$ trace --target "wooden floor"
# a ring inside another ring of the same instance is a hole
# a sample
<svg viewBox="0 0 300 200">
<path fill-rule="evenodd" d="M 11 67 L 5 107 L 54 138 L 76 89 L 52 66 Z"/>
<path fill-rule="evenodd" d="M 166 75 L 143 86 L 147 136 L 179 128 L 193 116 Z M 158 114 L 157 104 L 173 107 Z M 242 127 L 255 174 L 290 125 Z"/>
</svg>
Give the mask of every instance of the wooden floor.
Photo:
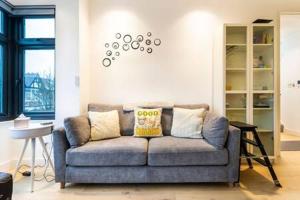
<svg viewBox="0 0 300 200">
<path fill-rule="evenodd" d="M 30 178 L 20 178 L 14 185 L 14 191 L 13 200 L 94 200 L 98 199 L 105 200 L 127 200 L 131 199 L 140 200 L 191 200 L 202 199 L 215 200 L 219 199 L 224 200 L 262 199 L 265 200 L 267 199 L 300 200 L 300 152 L 292 152 L 282 152 L 281 158 L 275 166 L 275 170 L 283 187 L 282 189 L 275 187 L 272 182 L 267 169 L 256 165 L 254 166 L 255 170 L 248 169 L 244 164 L 242 167 L 240 187 L 231 188 L 224 184 L 141 184 L 105 185 L 81 184 L 69 185 L 63 190 L 59 189 L 59 184 L 54 183 L 40 182 L 35 183 L 36 188 L 34 193 L 30 193 Z"/>
</svg>

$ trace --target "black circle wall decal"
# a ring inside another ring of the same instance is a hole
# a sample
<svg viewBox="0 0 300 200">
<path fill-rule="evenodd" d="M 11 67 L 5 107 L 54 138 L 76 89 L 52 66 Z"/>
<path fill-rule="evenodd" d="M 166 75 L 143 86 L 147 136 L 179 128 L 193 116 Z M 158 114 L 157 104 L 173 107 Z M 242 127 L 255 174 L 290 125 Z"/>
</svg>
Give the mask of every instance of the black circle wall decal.
<svg viewBox="0 0 300 200">
<path fill-rule="evenodd" d="M 115 57 L 112 57 L 112 60 L 115 60 Z"/>
<path fill-rule="evenodd" d="M 124 44 L 123 47 L 122 47 L 124 51 L 128 51 L 130 47 L 129 46 L 128 44 Z"/>
<path fill-rule="evenodd" d="M 114 42 L 112 45 L 112 46 L 114 49 L 118 49 L 119 47 L 119 43 L 118 42 Z"/>
<path fill-rule="evenodd" d="M 109 47 L 109 43 L 105 43 L 105 47 L 108 48 Z"/>
<path fill-rule="evenodd" d="M 143 51 L 144 51 L 144 47 L 140 47 L 140 50 Z"/>
<path fill-rule="evenodd" d="M 144 38 L 142 35 L 138 35 L 136 39 L 137 39 L 138 42 L 142 42 L 144 39 Z"/>
<path fill-rule="evenodd" d="M 131 44 L 132 49 L 136 49 L 135 50 L 139 48 L 140 44 L 138 41 L 133 41 Z"/>
<path fill-rule="evenodd" d="M 161 40 L 159 39 L 155 39 L 154 41 L 154 45 L 159 46 L 161 44 Z"/>
<path fill-rule="evenodd" d="M 145 45 L 151 45 L 151 40 L 149 39 L 147 39 L 145 43 L 147 44 Z"/>
<path fill-rule="evenodd" d="M 120 33 L 116 33 L 115 37 L 118 39 L 122 38 L 121 37 L 121 34 Z"/>
<path fill-rule="evenodd" d="M 149 37 L 153 34 L 150 32 L 148 32 L 147 35 Z"/>
<path fill-rule="evenodd" d="M 108 67 L 111 65 L 111 60 L 108 58 L 104 58 L 102 62 L 103 66 Z"/>
<path fill-rule="evenodd" d="M 150 48 L 147 48 L 147 53 L 150 53 L 148 54 L 152 53 L 153 49 L 152 51 L 152 48 L 148 47 Z"/>
<path fill-rule="evenodd" d="M 132 40 L 132 39 L 131 35 L 128 34 L 123 37 L 123 41 L 126 43 L 130 43 Z"/>
<path fill-rule="evenodd" d="M 115 52 L 115 56 L 120 56 L 120 52 Z"/>
<path fill-rule="evenodd" d="M 109 56 L 113 55 L 112 54 L 112 52 L 113 51 L 110 50 L 106 51 L 106 55 Z"/>
</svg>

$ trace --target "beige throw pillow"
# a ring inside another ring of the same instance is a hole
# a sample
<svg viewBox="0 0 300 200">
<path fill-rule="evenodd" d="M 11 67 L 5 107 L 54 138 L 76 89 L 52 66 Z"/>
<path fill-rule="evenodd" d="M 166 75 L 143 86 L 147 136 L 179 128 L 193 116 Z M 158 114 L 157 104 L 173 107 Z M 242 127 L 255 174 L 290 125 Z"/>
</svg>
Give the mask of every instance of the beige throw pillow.
<svg viewBox="0 0 300 200">
<path fill-rule="evenodd" d="M 89 111 L 88 113 L 91 125 L 91 140 L 100 140 L 104 139 L 120 137 L 120 131 L 119 118 L 118 111 L 114 110 L 113 111 L 105 112 L 95 112 Z"/>
<path fill-rule="evenodd" d="M 138 108 L 134 110 L 135 117 L 134 136 L 139 137 L 158 137 L 162 136 L 161 119 L 162 108 L 156 109 L 144 109 Z"/>
<path fill-rule="evenodd" d="M 204 108 L 198 109 L 192 109 L 174 108 L 173 113 L 173 122 L 172 124 L 171 135 L 176 137 L 193 138 L 203 138 L 202 133 L 203 124 L 206 113 L 206 111 Z"/>
</svg>

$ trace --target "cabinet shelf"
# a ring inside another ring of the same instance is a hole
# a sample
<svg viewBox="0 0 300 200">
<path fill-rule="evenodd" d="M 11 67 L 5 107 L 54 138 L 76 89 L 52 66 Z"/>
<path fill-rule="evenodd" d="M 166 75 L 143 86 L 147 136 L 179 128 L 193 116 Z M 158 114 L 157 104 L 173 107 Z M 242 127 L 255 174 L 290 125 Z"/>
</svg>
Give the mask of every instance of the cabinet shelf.
<svg viewBox="0 0 300 200">
<path fill-rule="evenodd" d="M 253 90 L 253 93 L 256 94 L 273 94 L 274 92 L 274 90 Z"/>
<path fill-rule="evenodd" d="M 246 46 L 248 44 L 239 44 L 229 43 L 231 44 L 226 44 L 226 46 Z"/>
<path fill-rule="evenodd" d="M 226 108 L 227 111 L 246 111 L 246 108 Z"/>
<path fill-rule="evenodd" d="M 273 68 L 253 68 L 253 71 L 256 72 L 269 71 L 273 71 Z"/>
<path fill-rule="evenodd" d="M 227 68 L 226 71 L 237 72 L 245 72 L 246 70 L 246 68 Z"/>
<path fill-rule="evenodd" d="M 256 46 L 273 46 L 273 44 L 271 43 L 255 43 L 253 44 L 254 48 Z"/>
<path fill-rule="evenodd" d="M 248 92 L 245 90 L 228 90 L 227 89 L 226 94 L 245 94 Z"/>
<path fill-rule="evenodd" d="M 271 111 L 274 109 L 272 107 L 260 108 L 258 108 L 254 107 L 253 110 L 256 111 Z"/>
</svg>

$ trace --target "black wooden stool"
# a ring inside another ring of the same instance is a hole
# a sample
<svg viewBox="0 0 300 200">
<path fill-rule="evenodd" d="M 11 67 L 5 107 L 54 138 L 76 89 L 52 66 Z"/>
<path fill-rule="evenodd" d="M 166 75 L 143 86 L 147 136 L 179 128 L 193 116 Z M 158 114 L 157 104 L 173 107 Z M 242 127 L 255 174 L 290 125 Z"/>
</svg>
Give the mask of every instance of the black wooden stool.
<svg viewBox="0 0 300 200">
<path fill-rule="evenodd" d="M 12 175 L 10 174 L 0 172 L 0 200 L 11 200 L 12 196 L 13 186 L 13 182 Z"/>
<path fill-rule="evenodd" d="M 268 168 L 273 180 L 274 184 L 279 187 L 282 187 L 276 175 L 268 156 L 260 139 L 256 130 L 257 126 L 252 125 L 241 122 L 231 121 L 230 124 L 231 125 L 241 130 L 241 137 L 240 148 L 241 150 L 240 155 L 246 158 L 248 164 L 250 169 L 254 168 L 253 167 L 251 160 L 252 159 L 264 166 Z M 258 147 L 262 155 L 263 156 L 258 156 L 251 153 L 247 151 L 247 144 L 249 144 Z M 247 131 L 253 134 L 253 140 L 248 139 L 246 135 Z"/>
</svg>

